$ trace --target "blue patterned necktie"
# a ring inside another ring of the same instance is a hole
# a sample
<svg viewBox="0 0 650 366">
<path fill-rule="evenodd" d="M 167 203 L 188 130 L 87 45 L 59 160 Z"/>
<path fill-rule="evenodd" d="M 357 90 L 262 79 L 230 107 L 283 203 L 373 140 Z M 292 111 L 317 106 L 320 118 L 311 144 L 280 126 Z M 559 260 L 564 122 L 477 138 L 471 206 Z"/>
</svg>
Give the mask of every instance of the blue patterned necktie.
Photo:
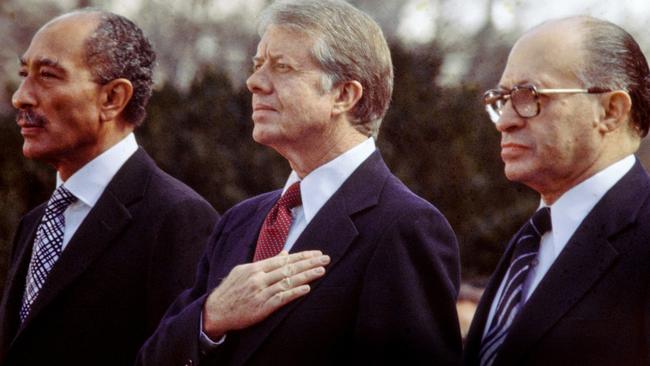
<svg viewBox="0 0 650 366">
<path fill-rule="evenodd" d="M 492 365 L 500 347 L 504 340 L 511 325 L 524 304 L 522 292 L 525 281 L 531 268 L 535 265 L 541 238 L 544 233 L 551 230 L 550 207 L 544 207 L 535 213 L 531 219 L 525 224 L 516 242 L 509 268 L 505 276 L 505 285 L 497 303 L 497 307 L 487 332 L 482 340 L 480 355 L 480 366 L 486 366 Z"/>
<path fill-rule="evenodd" d="M 45 212 L 37 231 L 27 275 L 24 295 L 19 315 L 22 323 L 27 317 L 33 304 L 49 273 L 58 259 L 62 250 L 65 221 L 63 213 L 72 202 L 76 201 L 76 197 L 62 185 L 53 193 L 47 204 Z"/>
</svg>

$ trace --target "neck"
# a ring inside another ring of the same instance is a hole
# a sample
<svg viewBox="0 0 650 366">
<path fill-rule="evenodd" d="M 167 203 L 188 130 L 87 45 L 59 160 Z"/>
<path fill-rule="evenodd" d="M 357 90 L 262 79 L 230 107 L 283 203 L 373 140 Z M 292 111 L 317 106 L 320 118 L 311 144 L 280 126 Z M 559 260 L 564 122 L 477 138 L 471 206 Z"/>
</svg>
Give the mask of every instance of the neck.
<svg viewBox="0 0 650 366">
<path fill-rule="evenodd" d="M 275 149 L 288 160 L 291 167 L 298 175 L 302 179 L 314 170 L 332 160 L 366 140 L 368 137 L 353 129 L 343 133 L 330 136 L 325 136 L 309 141 L 279 149 Z"/>
<path fill-rule="evenodd" d="M 84 147 L 80 147 L 75 151 L 56 161 L 51 163 L 54 166 L 62 180 L 65 181 L 76 172 L 88 163 L 124 139 L 127 135 L 133 131 L 133 128 L 126 128 L 119 131 L 113 131 L 105 135 L 100 136 L 97 140 Z"/>
<path fill-rule="evenodd" d="M 625 151 L 615 155 L 613 155 L 608 158 L 597 162 L 590 166 L 572 179 L 562 184 L 555 185 L 555 189 L 549 189 L 547 186 L 546 189 L 531 187 L 539 192 L 543 201 L 547 205 L 552 205 L 569 190 L 604 170 L 613 164 L 621 160 L 635 151 Z"/>
</svg>

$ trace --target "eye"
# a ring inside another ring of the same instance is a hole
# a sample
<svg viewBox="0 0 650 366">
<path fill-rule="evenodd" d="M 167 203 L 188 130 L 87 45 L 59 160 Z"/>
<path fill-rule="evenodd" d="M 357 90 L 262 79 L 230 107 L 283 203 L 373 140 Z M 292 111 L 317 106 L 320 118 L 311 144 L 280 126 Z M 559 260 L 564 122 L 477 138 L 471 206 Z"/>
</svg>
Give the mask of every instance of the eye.
<svg viewBox="0 0 650 366">
<path fill-rule="evenodd" d="M 27 71 L 23 70 L 19 70 L 18 75 L 20 76 L 18 77 L 24 78 L 28 76 L 28 75 Z"/>
<path fill-rule="evenodd" d="M 56 76 L 56 75 L 46 70 L 41 70 L 40 73 L 41 78 L 49 79 L 50 78 L 55 78 Z"/>
<path fill-rule="evenodd" d="M 290 66 L 284 63 L 276 63 L 274 66 L 275 70 L 276 70 L 280 72 L 285 72 L 290 70 Z"/>
<path fill-rule="evenodd" d="M 258 71 L 262 66 L 262 64 L 261 63 L 257 63 L 253 65 L 251 71 L 254 72 Z"/>
</svg>

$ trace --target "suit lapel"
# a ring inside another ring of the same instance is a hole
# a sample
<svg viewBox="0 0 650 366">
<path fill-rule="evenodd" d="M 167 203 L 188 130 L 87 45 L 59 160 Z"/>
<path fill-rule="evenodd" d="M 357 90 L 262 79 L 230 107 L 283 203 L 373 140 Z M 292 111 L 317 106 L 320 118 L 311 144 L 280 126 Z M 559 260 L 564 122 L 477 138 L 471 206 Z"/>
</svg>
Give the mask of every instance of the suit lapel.
<svg viewBox="0 0 650 366">
<path fill-rule="evenodd" d="M 16 338 L 37 319 L 40 313 L 67 287 L 76 279 L 81 276 L 124 229 L 131 219 L 129 207 L 142 198 L 155 165 L 141 148 L 129 158 L 111 181 L 96 204 L 77 230 L 48 276 L 46 281 L 34 303 L 29 315 L 25 320 L 18 331 Z"/>
<path fill-rule="evenodd" d="M 214 257 L 213 267 L 218 268 L 221 272 L 211 278 L 224 279 L 235 266 L 244 263 L 248 263 L 252 261 L 258 238 L 264 220 L 273 206 L 280 197 L 281 190 L 277 190 L 262 198 L 259 203 L 254 215 L 248 221 L 245 225 L 240 225 L 233 230 L 227 233 L 227 237 L 222 240 L 223 243 L 227 243 L 229 245 L 220 250 Z M 215 288 L 218 283 L 214 284 Z M 236 239 L 230 239 L 231 237 Z"/>
<path fill-rule="evenodd" d="M 495 360 L 495 364 L 516 364 L 522 361 L 518 358 L 523 355 L 551 329 L 575 304 L 579 302 L 593 285 L 606 273 L 616 260 L 618 252 L 609 239 L 614 235 L 627 227 L 635 221 L 639 210 L 647 195 L 649 182 L 646 174 L 638 161 L 634 167 L 606 194 L 585 219 L 576 231 L 527 302 L 520 315 L 513 324 Z"/>
<path fill-rule="evenodd" d="M 2 359 L 5 351 L 13 339 L 17 331 L 20 324 L 18 315 L 22 303 L 28 266 L 31 259 L 32 248 L 36 233 L 45 209 L 45 205 L 41 205 L 30 220 L 25 219 L 22 225 L 25 225 L 25 230 L 27 234 L 15 248 L 18 252 L 14 254 L 16 258 L 13 262 L 14 264 L 10 270 L 5 282 L 7 287 L 4 292 L 3 304 L 0 312 L 2 343 L 2 352 L 0 352 L 0 359 Z M 24 230 L 20 229 L 17 232 Z"/>
<path fill-rule="evenodd" d="M 510 258 L 514 249 L 514 239 L 520 235 L 518 231 L 510 241 L 503 256 L 501 258 L 483 293 L 478 304 L 467 335 L 467 343 L 465 347 L 465 364 L 478 364 L 479 360 L 480 347 L 483 335 L 487 326 L 488 317 L 492 303 L 496 295 L 500 285 L 510 264 Z"/>
<path fill-rule="evenodd" d="M 377 204 L 380 193 L 389 172 L 377 150 L 356 170 L 333 196 L 325 204 L 305 229 L 296 242 L 291 251 L 296 252 L 307 250 L 320 250 L 332 258 L 327 270 L 331 272 L 336 266 L 359 233 L 351 217 L 355 213 Z M 232 365 L 243 365 L 277 326 L 295 309 L 299 307 L 303 299 L 298 299 L 275 312 L 263 322 L 241 332 L 238 350 L 233 356 Z M 311 294 L 315 294 L 321 281 L 317 281 L 310 284 L 312 288 Z"/>
</svg>

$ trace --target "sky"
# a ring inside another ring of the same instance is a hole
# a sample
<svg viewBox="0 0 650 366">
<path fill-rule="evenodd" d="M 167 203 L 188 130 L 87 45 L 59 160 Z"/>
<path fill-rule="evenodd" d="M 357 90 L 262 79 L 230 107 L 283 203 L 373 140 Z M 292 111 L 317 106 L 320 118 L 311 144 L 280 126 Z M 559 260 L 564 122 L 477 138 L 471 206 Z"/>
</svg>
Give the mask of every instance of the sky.
<svg viewBox="0 0 650 366">
<path fill-rule="evenodd" d="M 591 15 L 611 21 L 624 27 L 637 38 L 643 34 L 634 34 L 634 30 L 644 30 L 650 17 L 650 2 L 646 0 L 619 0 L 615 2 L 608 0 L 581 0 L 577 1 L 557 0 L 529 1 L 519 0 L 494 0 L 491 14 L 494 24 L 498 29 L 506 31 L 513 30 L 525 30 L 546 20 L 556 18 L 580 14 Z M 487 0 L 449 0 L 445 1 L 427 0 L 410 0 L 404 8 L 398 30 L 400 35 L 407 40 L 418 42 L 426 42 L 436 36 L 436 19 L 448 20 L 453 26 L 453 31 L 467 35 L 473 34 L 480 29 L 484 22 L 487 9 Z"/>
<path fill-rule="evenodd" d="M 650 43 L 650 36 L 646 36 L 646 26 L 650 17 L 650 1 L 646 0 L 541 0 L 491 0 L 493 4 L 491 12 L 493 23 L 498 29 L 505 31 L 522 31 L 549 19 L 579 14 L 591 15 L 611 21 L 622 26 L 632 34 L 643 46 Z M 459 37 L 472 35 L 480 29 L 486 18 L 488 0 L 378 0 L 365 3 L 376 4 L 377 9 L 392 1 L 400 1 L 406 4 L 396 20 L 398 36 L 408 43 L 425 43 L 437 37 L 455 35 Z M 266 2 L 262 0 L 206 0 L 211 5 L 207 14 L 216 21 L 238 12 L 255 16 Z M 107 7 L 115 12 L 129 16 L 135 15 L 143 2 L 161 3 L 175 11 L 184 12 L 191 7 L 192 1 L 138 0 L 106 0 Z M 66 7 L 75 4 L 75 0 L 53 0 Z M 436 24 L 448 29 L 436 29 Z"/>
<path fill-rule="evenodd" d="M 493 0 L 492 15 L 495 26 L 501 30 L 524 30 L 548 19 L 578 14 L 587 14 L 613 21 L 627 29 L 644 29 L 650 17 L 650 0 L 572 0 Z M 435 24 L 448 24 L 453 27 L 453 31 L 462 34 L 473 34 L 483 25 L 488 0 L 376 0 L 377 7 L 392 1 L 402 1 L 406 3 L 399 17 L 398 33 L 404 40 L 411 42 L 427 42 L 436 36 L 437 32 Z M 216 20 L 226 17 L 235 12 L 257 13 L 265 2 L 261 0 L 207 0 L 212 5 L 208 14 Z M 107 7 L 114 11 L 128 16 L 135 14 L 144 1 L 159 3 L 178 11 L 185 11 L 193 1 L 133 0 L 106 0 Z M 74 0 L 52 0 L 66 7 L 77 2 Z M 436 20 L 444 20 L 449 23 L 441 23 Z"/>
</svg>

